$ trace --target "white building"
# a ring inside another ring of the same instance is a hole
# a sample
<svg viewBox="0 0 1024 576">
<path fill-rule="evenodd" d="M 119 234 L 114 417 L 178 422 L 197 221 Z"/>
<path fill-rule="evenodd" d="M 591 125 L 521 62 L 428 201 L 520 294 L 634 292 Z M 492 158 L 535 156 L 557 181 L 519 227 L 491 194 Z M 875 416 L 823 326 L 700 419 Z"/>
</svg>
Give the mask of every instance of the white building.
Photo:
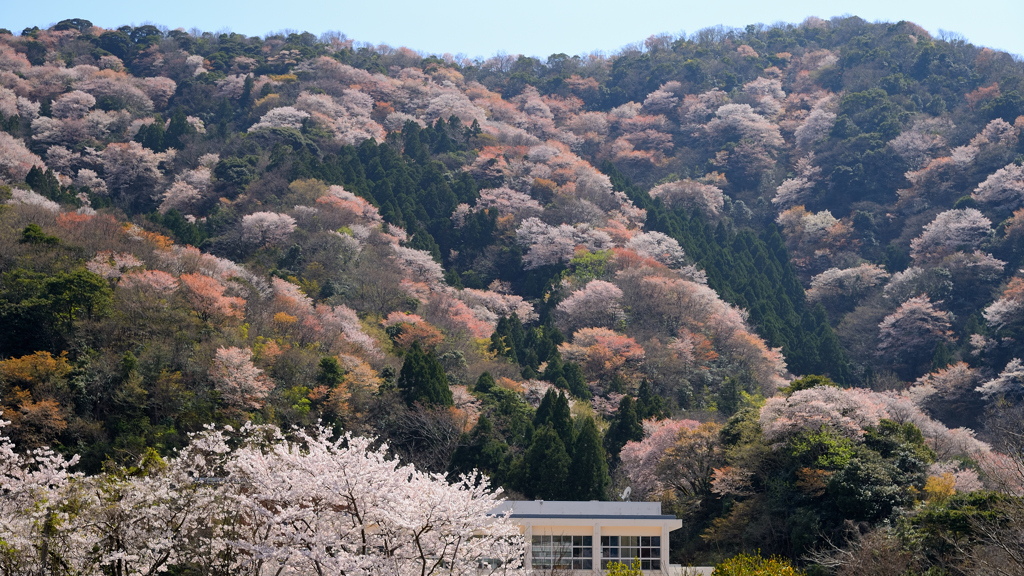
<svg viewBox="0 0 1024 576">
<path fill-rule="evenodd" d="M 642 502 L 507 501 L 493 513 L 503 513 L 511 508 L 511 519 L 522 526 L 526 538 L 527 550 L 524 567 L 533 570 L 571 570 L 583 573 L 597 573 L 605 568 L 609 562 L 622 562 L 629 565 L 636 558 L 646 574 L 670 574 L 669 560 L 669 532 L 681 528 L 682 522 L 674 516 L 661 514 L 661 503 Z"/>
</svg>

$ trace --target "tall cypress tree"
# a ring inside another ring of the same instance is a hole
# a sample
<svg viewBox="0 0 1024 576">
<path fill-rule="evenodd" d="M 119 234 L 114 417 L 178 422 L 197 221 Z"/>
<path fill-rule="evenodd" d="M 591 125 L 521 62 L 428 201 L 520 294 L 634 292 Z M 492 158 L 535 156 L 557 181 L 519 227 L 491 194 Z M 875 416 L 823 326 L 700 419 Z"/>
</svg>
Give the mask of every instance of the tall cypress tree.
<svg viewBox="0 0 1024 576">
<path fill-rule="evenodd" d="M 613 422 L 606 434 L 604 441 L 604 445 L 613 460 L 617 462 L 619 453 L 624 445 L 630 441 L 639 441 L 643 439 L 643 433 L 642 422 L 637 413 L 633 398 L 627 395 L 621 401 Z"/>
<path fill-rule="evenodd" d="M 592 397 L 581 367 L 572 361 L 563 365 L 562 374 L 566 381 L 566 385 L 572 395 L 577 398 L 584 400 L 588 400 Z"/>
<path fill-rule="evenodd" d="M 555 395 L 554 389 L 549 388 L 542 399 L 534 415 L 533 422 L 535 428 L 547 423 L 550 421 Z"/>
<path fill-rule="evenodd" d="M 496 382 L 490 373 L 485 371 L 478 378 L 473 389 L 478 392 L 487 393 L 491 391 L 496 386 Z"/>
<path fill-rule="evenodd" d="M 524 460 L 525 472 L 520 489 L 531 498 L 558 500 L 570 497 L 567 483 L 571 461 L 564 444 L 555 430 L 549 425 L 545 425 L 534 433 L 532 442 L 526 453 Z"/>
<path fill-rule="evenodd" d="M 574 444 L 573 453 L 569 477 L 571 492 L 570 497 L 577 500 L 604 500 L 606 496 L 606 491 L 610 481 L 608 474 L 606 455 L 601 443 L 601 438 L 593 418 L 587 417 L 583 422 Z"/>
<path fill-rule="evenodd" d="M 566 448 L 568 453 L 572 454 L 573 440 L 573 429 L 570 410 L 567 397 L 561 392 L 553 388 L 549 388 L 536 412 L 533 423 L 536 429 L 549 424 L 556 432 Z"/>
<path fill-rule="evenodd" d="M 444 370 L 432 352 L 424 352 L 418 342 L 414 342 L 404 361 L 397 384 L 407 404 L 411 407 L 416 403 L 438 406 L 453 406 L 453 399 Z"/>
<path fill-rule="evenodd" d="M 664 399 L 654 393 L 652 387 L 647 379 L 644 378 L 638 390 L 638 396 L 636 404 L 636 410 L 640 419 L 644 420 L 649 418 L 662 419 L 667 417 Z"/>
</svg>

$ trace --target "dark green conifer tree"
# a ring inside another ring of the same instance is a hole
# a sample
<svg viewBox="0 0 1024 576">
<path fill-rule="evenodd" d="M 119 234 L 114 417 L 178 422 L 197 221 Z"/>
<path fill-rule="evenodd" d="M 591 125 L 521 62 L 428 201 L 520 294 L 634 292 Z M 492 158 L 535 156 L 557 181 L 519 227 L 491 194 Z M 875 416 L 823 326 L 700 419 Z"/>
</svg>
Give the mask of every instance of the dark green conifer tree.
<svg viewBox="0 0 1024 576">
<path fill-rule="evenodd" d="M 537 410 L 533 422 L 535 429 L 549 424 L 559 436 L 567 450 L 570 454 L 573 444 L 573 429 L 570 410 L 567 397 L 562 392 L 558 392 L 553 388 L 549 388 Z"/>
<path fill-rule="evenodd" d="M 195 129 L 188 123 L 186 115 L 182 108 L 179 107 L 172 116 L 163 138 L 163 145 L 167 148 L 174 148 L 180 150 L 183 146 L 182 137 L 195 133 Z"/>
<path fill-rule="evenodd" d="M 343 381 L 345 375 L 345 371 L 336 357 L 330 356 L 321 359 L 318 365 L 318 370 L 316 378 L 317 383 L 330 388 L 334 388 Z"/>
<path fill-rule="evenodd" d="M 487 393 L 491 391 L 496 385 L 495 381 L 489 372 L 484 371 L 478 378 L 475 384 L 474 390 L 478 392 Z"/>
<path fill-rule="evenodd" d="M 491 478 L 493 485 L 502 485 L 506 479 L 506 456 L 508 452 L 508 445 L 500 439 L 495 432 L 493 422 L 485 415 L 481 415 L 476 424 L 470 432 L 462 436 L 459 446 L 453 455 L 450 470 L 457 473 L 468 473 L 475 469 L 485 473 Z"/>
<path fill-rule="evenodd" d="M 410 407 L 417 403 L 444 407 L 453 405 L 453 398 L 443 368 L 433 353 L 423 351 L 418 342 L 414 342 L 404 361 L 397 384 L 398 388 L 406 402 Z"/>
<path fill-rule="evenodd" d="M 567 482 L 571 460 L 559 435 L 550 425 L 545 425 L 534 433 L 533 440 L 524 457 L 524 468 L 520 489 L 530 498 L 556 500 L 568 498 L 569 494 Z"/>
<path fill-rule="evenodd" d="M 932 371 L 943 369 L 947 367 L 954 362 L 953 356 L 945 342 L 940 341 L 936 347 L 934 353 L 931 366 Z"/>
<path fill-rule="evenodd" d="M 589 389 L 581 367 L 573 362 L 565 364 L 563 368 L 563 375 L 566 381 L 566 386 L 572 395 L 578 399 L 587 400 L 591 398 L 591 394 Z"/>
<path fill-rule="evenodd" d="M 608 474 L 606 455 L 601 443 L 601 439 L 593 418 L 587 416 L 583 421 L 574 444 L 570 473 L 571 498 L 577 500 L 606 500 L 606 491 L 610 481 Z"/>
<path fill-rule="evenodd" d="M 663 419 L 668 416 L 665 404 L 664 399 L 654 393 L 652 388 L 648 380 L 644 378 L 638 390 L 638 396 L 636 404 L 637 413 L 641 420 L 652 418 L 659 419 Z"/>
<path fill-rule="evenodd" d="M 637 413 L 634 399 L 627 395 L 621 401 L 612 423 L 605 436 L 604 445 L 613 460 L 618 462 L 618 455 L 624 445 L 630 441 L 639 441 L 643 439 L 643 431 L 642 422 Z"/>
</svg>

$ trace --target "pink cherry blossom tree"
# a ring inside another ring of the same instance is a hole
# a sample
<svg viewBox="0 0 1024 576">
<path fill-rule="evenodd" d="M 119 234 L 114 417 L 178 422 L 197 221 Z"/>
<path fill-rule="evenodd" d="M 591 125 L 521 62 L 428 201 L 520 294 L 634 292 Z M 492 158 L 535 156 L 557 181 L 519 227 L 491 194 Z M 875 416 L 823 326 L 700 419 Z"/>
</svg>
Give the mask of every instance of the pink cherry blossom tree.
<svg viewBox="0 0 1024 576">
<path fill-rule="evenodd" d="M 926 261 L 950 255 L 959 248 L 965 247 L 971 249 L 976 248 L 992 234 L 991 221 L 975 208 L 949 210 L 941 213 L 930 223 L 925 226 L 921 235 L 911 241 L 911 254 L 914 259 Z"/>
<path fill-rule="evenodd" d="M 242 240 L 252 246 L 259 247 L 284 243 L 296 227 L 295 219 L 288 215 L 271 212 L 258 212 L 242 217 Z"/>
<path fill-rule="evenodd" d="M 247 348 L 229 347 L 220 347 L 216 353 L 210 371 L 210 377 L 221 396 L 222 401 L 230 406 L 246 409 L 260 409 L 269 393 L 274 387 L 274 382 L 252 363 L 252 351 Z"/>
<path fill-rule="evenodd" d="M 879 355 L 904 363 L 912 364 L 931 354 L 937 344 L 951 341 L 950 320 L 949 313 L 936 308 L 925 294 L 908 300 L 899 306 L 895 312 L 885 317 L 879 325 L 879 343 L 877 349 Z"/>
<path fill-rule="evenodd" d="M 557 305 L 557 314 L 559 327 L 568 332 L 573 332 L 579 328 L 590 327 L 596 327 L 615 328 L 625 317 L 625 313 L 621 306 L 622 290 L 612 283 L 601 280 L 592 280 L 583 288 L 574 292 L 567 298 Z"/>
</svg>

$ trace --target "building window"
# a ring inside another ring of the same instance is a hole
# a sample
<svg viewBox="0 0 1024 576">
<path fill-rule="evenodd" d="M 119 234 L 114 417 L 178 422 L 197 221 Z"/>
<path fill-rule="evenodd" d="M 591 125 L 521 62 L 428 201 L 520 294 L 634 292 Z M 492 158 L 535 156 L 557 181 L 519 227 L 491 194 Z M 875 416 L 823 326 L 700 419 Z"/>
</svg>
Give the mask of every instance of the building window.
<svg viewBox="0 0 1024 576">
<path fill-rule="evenodd" d="M 587 570 L 593 568 L 593 559 L 592 536 L 541 536 L 533 535 L 532 541 L 531 568 L 536 569 L 568 569 Z"/>
<path fill-rule="evenodd" d="M 601 536 L 602 553 L 601 558 L 601 569 L 607 569 L 608 562 L 619 562 L 629 565 L 636 559 L 640 560 L 640 568 L 644 570 L 661 570 L 660 549 L 660 536 Z"/>
</svg>

